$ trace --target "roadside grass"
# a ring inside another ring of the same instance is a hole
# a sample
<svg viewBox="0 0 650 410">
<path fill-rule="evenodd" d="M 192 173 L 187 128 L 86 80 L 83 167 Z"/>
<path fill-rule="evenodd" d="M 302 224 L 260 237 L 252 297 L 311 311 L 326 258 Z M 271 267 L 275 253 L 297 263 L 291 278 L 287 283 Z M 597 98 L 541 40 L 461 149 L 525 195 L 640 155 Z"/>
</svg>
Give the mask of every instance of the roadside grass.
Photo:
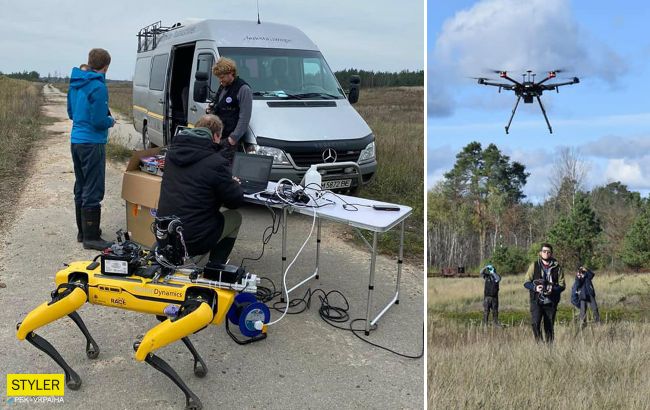
<svg viewBox="0 0 650 410">
<path fill-rule="evenodd" d="M 110 108 L 118 113 L 132 122 L 133 121 L 132 84 L 131 82 L 108 82 Z"/>
<path fill-rule="evenodd" d="M 41 113 L 40 108 L 42 101 L 41 89 L 43 84 L 8 78 L 0 75 L 0 206 L 3 210 L 0 214 L 0 227 L 9 221 L 13 212 L 11 211 L 20 193 L 29 163 L 29 154 L 33 143 L 44 136 L 41 127 L 44 123 L 44 117 Z"/>
<path fill-rule="evenodd" d="M 406 257 L 420 263 L 423 257 L 424 243 L 424 93 L 423 87 L 364 88 L 355 108 L 369 125 L 375 135 L 378 170 L 372 181 L 360 191 L 360 196 L 409 206 L 413 208 L 413 214 L 406 220 L 404 253 Z M 394 253 L 399 244 L 399 229 L 397 227 L 380 237 L 380 251 Z"/>
<path fill-rule="evenodd" d="M 481 326 L 483 280 L 478 278 L 428 278 L 428 409 L 521 408 L 567 408 L 578 409 L 601 408 L 647 408 L 647 392 L 650 387 L 650 351 L 646 348 L 650 332 L 650 276 L 642 274 L 596 275 L 595 285 L 603 325 L 590 324 L 581 331 L 576 320 L 577 310 L 570 305 L 569 293 L 574 278 L 567 278 L 567 290 L 563 294 L 555 327 L 556 339 L 552 347 L 535 343 L 532 334 L 528 304 L 528 291 L 523 288 L 523 275 L 504 277 L 499 296 L 501 328 Z"/>
</svg>

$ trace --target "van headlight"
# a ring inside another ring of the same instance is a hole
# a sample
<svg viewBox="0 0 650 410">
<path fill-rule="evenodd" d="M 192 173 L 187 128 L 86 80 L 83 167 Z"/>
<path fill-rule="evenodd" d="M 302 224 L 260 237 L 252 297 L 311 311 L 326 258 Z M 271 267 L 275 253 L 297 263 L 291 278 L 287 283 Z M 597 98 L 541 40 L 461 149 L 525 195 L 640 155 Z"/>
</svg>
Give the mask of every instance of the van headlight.
<svg viewBox="0 0 650 410">
<path fill-rule="evenodd" d="M 370 143 L 361 151 L 358 162 L 360 162 L 358 163 L 369 161 L 375 158 L 375 143 L 374 141 Z"/>
<path fill-rule="evenodd" d="M 273 165 L 291 165 L 284 151 L 280 149 L 272 147 L 257 145 L 253 145 L 254 154 L 272 156 L 274 159 Z"/>
</svg>

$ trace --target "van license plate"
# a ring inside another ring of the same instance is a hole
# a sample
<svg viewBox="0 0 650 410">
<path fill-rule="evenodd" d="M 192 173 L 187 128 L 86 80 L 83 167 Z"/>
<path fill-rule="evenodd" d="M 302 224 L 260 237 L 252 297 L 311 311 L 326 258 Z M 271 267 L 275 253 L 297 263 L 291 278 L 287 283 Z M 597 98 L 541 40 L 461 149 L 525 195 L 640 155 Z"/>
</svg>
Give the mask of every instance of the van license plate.
<svg viewBox="0 0 650 410">
<path fill-rule="evenodd" d="M 323 181 L 322 184 L 322 189 L 332 189 L 349 188 L 351 185 L 351 179 L 344 179 L 342 180 L 335 180 Z"/>
</svg>

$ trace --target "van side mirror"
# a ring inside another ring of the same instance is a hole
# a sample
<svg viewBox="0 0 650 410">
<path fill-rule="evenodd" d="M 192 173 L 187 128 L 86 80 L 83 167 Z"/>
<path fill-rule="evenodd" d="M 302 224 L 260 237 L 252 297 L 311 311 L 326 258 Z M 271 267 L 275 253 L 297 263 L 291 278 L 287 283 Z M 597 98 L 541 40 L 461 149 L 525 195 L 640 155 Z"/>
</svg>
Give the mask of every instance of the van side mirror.
<svg viewBox="0 0 650 410">
<path fill-rule="evenodd" d="M 357 101 L 358 103 L 359 95 L 360 77 L 357 75 L 352 75 L 350 78 L 350 83 L 349 87 L 348 100 L 351 104 L 355 104 Z"/>
<path fill-rule="evenodd" d="M 193 91 L 193 97 L 194 101 L 204 103 L 202 102 L 206 102 L 208 95 L 208 82 L 209 76 L 207 72 L 196 71 L 195 75 L 195 79 Z"/>
</svg>

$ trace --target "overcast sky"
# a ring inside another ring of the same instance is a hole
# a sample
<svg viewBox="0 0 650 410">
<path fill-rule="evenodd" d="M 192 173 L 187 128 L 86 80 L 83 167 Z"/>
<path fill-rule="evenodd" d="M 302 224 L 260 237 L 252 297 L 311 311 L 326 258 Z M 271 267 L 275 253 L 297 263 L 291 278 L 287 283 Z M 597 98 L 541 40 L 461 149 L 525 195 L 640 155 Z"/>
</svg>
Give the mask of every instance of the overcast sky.
<svg viewBox="0 0 650 410">
<path fill-rule="evenodd" d="M 428 186 L 433 186 L 453 165 L 456 155 L 469 141 L 479 141 L 485 146 L 492 142 L 513 159 L 522 162 L 531 174 L 524 192 L 534 201 L 542 201 L 549 191 L 549 178 L 556 153 L 563 145 L 577 148 L 591 169 L 587 179 L 588 188 L 614 181 L 620 181 L 646 195 L 650 190 L 650 45 L 650 4 L 640 0 L 617 2 L 608 1 L 530 0 L 430 1 L 428 10 Z M 516 99 L 514 93 L 480 85 L 472 77 L 496 77 L 489 69 L 508 70 L 513 78 L 520 80 L 522 72 L 528 69 L 536 70 L 539 81 L 546 71 L 558 68 L 567 69 L 557 77 L 579 76 L 580 84 L 562 87 L 559 94 L 547 92 L 541 97 L 553 128 L 550 135 L 538 104 L 520 103 L 507 136 L 504 129 Z"/>
<path fill-rule="evenodd" d="M 85 1 L 67 0 L 34 2 L 28 1 L 0 0 L 0 72 L 35 70 L 44 75 L 58 73 L 68 74 L 72 67 L 86 61 L 88 49 L 95 47 L 107 48 L 113 57 L 107 78 L 119 80 L 132 78 L 137 44 L 136 33 L 140 28 L 159 20 L 166 26 L 185 18 L 257 20 L 256 0 L 208 0 L 174 1 L 170 0 L 144 1 Z M 333 70 L 352 68 L 380 71 L 420 70 L 424 68 L 424 3 L 419 0 L 394 1 L 390 0 L 364 1 L 325 0 L 318 1 L 296 0 L 259 0 L 261 20 L 292 25 L 302 30 L 317 44 Z"/>
</svg>

